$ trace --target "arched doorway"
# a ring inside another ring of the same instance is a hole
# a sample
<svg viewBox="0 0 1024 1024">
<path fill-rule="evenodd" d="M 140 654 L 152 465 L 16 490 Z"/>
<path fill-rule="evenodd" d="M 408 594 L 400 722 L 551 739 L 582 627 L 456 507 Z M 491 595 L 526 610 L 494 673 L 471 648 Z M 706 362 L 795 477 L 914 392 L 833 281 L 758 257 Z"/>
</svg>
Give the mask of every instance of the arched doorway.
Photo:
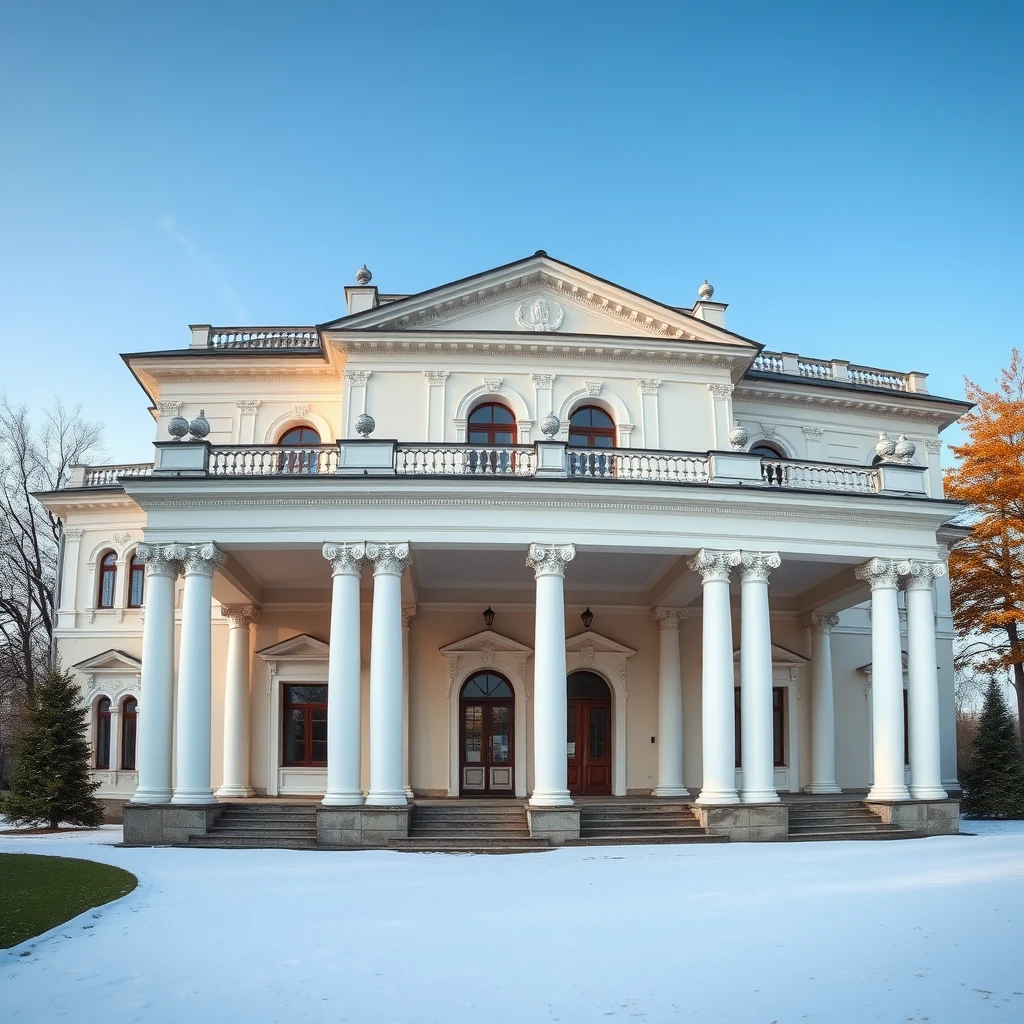
<svg viewBox="0 0 1024 1024">
<path fill-rule="evenodd" d="M 568 787 L 572 795 L 610 795 L 612 791 L 612 696 L 608 684 L 596 673 L 588 671 L 577 671 L 567 677 L 567 765 Z"/>
<path fill-rule="evenodd" d="M 596 406 L 586 405 L 575 410 L 570 416 L 569 439 L 569 449 L 583 448 L 587 451 L 569 451 L 569 475 L 606 477 L 614 475 L 614 457 L 597 453 L 591 449 L 614 448 L 616 444 L 616 428 L 611 416 L 604 410 Z"/>
<path fill-rule="evenodd" d="M 514 693 L 511 685 L 505 677 L 493 671 L 480 671 L 469 677 L 460 691 L 460 795 L 498 796 L 514 794 Z"/>
<path fill-rule="evenodd" d="M 490 402 L 475 407 L 469 417 L 467 425 L 467 440 L 470 445 L 479 446 L 481 450 L 470 451 L 468 458 L 470 472 L 486 474 L 508 474 L 513 467 L 513 457 L 502 448 L 515 445 L 517 441 L 517 427 L 514 414 L 508 407 L 500 403 Z"/>
</svg>

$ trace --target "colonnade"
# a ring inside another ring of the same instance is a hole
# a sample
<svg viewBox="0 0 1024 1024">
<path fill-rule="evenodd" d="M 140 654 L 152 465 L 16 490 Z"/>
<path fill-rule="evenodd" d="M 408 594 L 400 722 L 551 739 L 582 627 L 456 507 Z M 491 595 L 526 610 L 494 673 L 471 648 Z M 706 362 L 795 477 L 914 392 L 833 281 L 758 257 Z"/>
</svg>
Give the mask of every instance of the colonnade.
<svg viewBox="0 0 1024 1024">
<path fill-rule="evenodd" d="M 133 803 L 206 805 L 221 797 L 249 797 L 249 688 L 250 630 L 260 612 L 247 606 L 221 608 L 229 625 L 226 676 L 223 784 L 215 796 L 211 787 L 211 618 L 213 574 L 226 558 L 213 543 L 198 545 L 138 545 L 138 556 L 148 567 L 138 754 L 139 782 Z M 333 570 L 328 675 L 326 805 L 405 806 L 411 795 L 408 774 L 408 624 L 416 609 L 401 604 L 401 578 L 411 558 L 408 543 L 342 542 L 325 544 L 322 552 Z M 768 593 L 770 573 L 782 563 L 777 552 L 701 550 L 689 565 L 702 578 L 702 788 L 696 802 L 703 805 L 775 802 L 772 703 L 772 652 Z M 939 755 L 939 707 L 932 581 L 945 570 L 941 562 L 873 559 L 856 572 L 871 585 L 873 688 L 872 723 L 874 780 L 869 800 L 943 799 Z M 531 543 L 525 560 L 536 576 L 534 659 L 534 788 L 529 803 L 543 807 L 572 804 L 567 783 L 564 575 L 576 552 L 573 544 Z M 679 626 L 686 610 L 658 607 L 651 613 L 659 628 L 657 797 L 688 797 L 683 778 L 683 713 Z M 807 620 L 811 638 L 812 757 L 809 793 L 836 793 L 835 722 L 830 637 L 836 618 L 816 613 Z M 361 688 L 360 579 L 367 565 L 373 570 L 369 702 L 369 790 L 364 799 L 361 783 Z M 902 668 L 897 590 L 902 583 L 908 595 L 910 789 L 904 782 Z M 733 634 L 730 583 L 734 570 L 740 579 L 740 695 L 742 787 L 736 788 Z M 180 574 L 184 582 L 176 714 L 174 706 L 174 584 Z M 172 787 L 172 739 L 176 741 L 177 785 Z"/>
</svg>

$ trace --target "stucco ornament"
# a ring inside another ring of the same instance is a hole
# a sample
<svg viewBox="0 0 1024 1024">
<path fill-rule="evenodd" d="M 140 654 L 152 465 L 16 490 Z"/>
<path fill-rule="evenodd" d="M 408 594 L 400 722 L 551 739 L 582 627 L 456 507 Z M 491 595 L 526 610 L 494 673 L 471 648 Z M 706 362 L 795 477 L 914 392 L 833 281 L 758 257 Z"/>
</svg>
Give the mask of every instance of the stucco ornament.
<svg viewBox="0 0 1024 1024">
<path fill-rule="evenodd" d="M 202 439 L 209 435 L 211 429 L 209 421 L 205 418 L 205 410 L 201 409 L 199 415 L 192 420 L 188 425 L 188 429 L 191 436 L 197 439 Z"/>
<path fill-rule="evenodd" d="M 714 293 L 714 288 L 706 278 L 704 282 L 699 288 L 698 291 L 699 298 L 706 301 L 711 299 Z"/>
<path fill-rule="evenodd" d="M 744 448 L 749 439 L 749 432 L 742 426 L 738 424 L 729 431 L 729 440 L 731 445 L 738 450 Z"/>
<path fill-rule="evenodd" d="M 576 555 L 574 544 L 548 544 L 532 543 L 529 548 L 527 559 L 527 566 L 534 569 L 536 578 L 545 575 L 553 575 L 564 576 L 566 566 Z"/>
<path fill-rule="evenodd" d="M 356 417 L 355 426 L 356 431 L 361 437 L 366 438 L 372 433 L 376 426 L 374 418 L 365 412 Z"/>
<path fill-rule="evenodd" d="M 545 437 L 553 439 L 560 429 L 560 421 L 553 413 L 549 413 L 540 421 L 540 428 Z"/>
<path fill-rule="evenodd" d="M 579 650 L 579 654 L 582 664 L 589 666 L 593 664 L 596 651 L 593 644 L 588 641 L 580 645 Z"/>
<path fill-rule="evenodd" d="M 189 433 L 189 422 L 184 416 L 177 415 L 170 419 L 167 425 L 167 431 L 170 436 L 176 440 L 180 440 Z"/>
<path fill-rule="evenodd" d="M 356 271 L 355 278 L 357 283 L 364 286 L 369 284 L 372 279 L 372 274 L 365 263 Z"/>
<path fill-rule="evenodd" d="M 891 439 L 885 432 L 879 433 L 879 439 L 875 446 L 875 450 L 878 457 L 884 461 L 890 460 L 894 457 L 896 448 L 896 442 Z"/>
<path fill-rule="evenodd" d="M 517 306 L 515 315 L 518 325 L 526 331 L 544 332 L 558 331 L 565 313 L 557 302 L 539 297 L 529 304 L 522 302 Z"/>
<path fill-rule="evenodd" d="M 901 433 L 894 447 L 894 454 L 897 459 L 908 463 L 914 456 L 916 452 L 916 445 L 908 439 Z"/>
<path fill-rule="evenodd" d="M 480 649 L 480 655 L 481 663 L 485 666 L 489 666 L 494 662 L 495 652 L 494 646 L 489 642 L 485 642 Z"/>
</svg>

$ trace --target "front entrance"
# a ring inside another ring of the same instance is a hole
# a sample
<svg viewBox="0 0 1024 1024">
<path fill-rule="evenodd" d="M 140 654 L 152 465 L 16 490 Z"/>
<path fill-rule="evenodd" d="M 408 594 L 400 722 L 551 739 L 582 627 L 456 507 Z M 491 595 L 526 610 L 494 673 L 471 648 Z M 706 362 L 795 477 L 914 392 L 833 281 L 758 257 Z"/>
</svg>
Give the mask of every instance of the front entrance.
<svg viewBox="0 0 1024 1024">
<path fill-rule="evenodd" d="M 514 693 L 508 681 L 496 672 L 484 671 L 473 674 L 463 685 L 460 696 L 460 796 L 514 795 Z"/>
<path fill-rule="evenodd" d="M 612 790 L 611 713 L 611 694 L 607 683 L 594 672 L 580 671 L 569 675 L 567 682 L 567 765 L 568 787 L 571 795 L 610 795 Z"/>
</svg>

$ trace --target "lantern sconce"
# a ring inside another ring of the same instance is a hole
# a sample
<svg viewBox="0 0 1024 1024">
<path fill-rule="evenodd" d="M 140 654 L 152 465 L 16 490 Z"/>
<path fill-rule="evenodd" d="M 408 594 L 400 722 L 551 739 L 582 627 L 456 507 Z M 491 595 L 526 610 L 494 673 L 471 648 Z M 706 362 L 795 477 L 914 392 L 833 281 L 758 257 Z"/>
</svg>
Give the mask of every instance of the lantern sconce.
<svg viewBox="0 0 1024 1024">
<path fill-rule="evenodd" d="M 483 613 L 484 622 L 486 627 L 489 628 L 492 626 L 495 617 L 495 613 L 492 608 L 489 606 Z"/>
<path fill-rule="evenodd" d="M 585 611 L 581 615 L 581 619 L 585 629 L 589 630 L 593 622 L 594 616 L 588 606 Z"/>
</svg>

